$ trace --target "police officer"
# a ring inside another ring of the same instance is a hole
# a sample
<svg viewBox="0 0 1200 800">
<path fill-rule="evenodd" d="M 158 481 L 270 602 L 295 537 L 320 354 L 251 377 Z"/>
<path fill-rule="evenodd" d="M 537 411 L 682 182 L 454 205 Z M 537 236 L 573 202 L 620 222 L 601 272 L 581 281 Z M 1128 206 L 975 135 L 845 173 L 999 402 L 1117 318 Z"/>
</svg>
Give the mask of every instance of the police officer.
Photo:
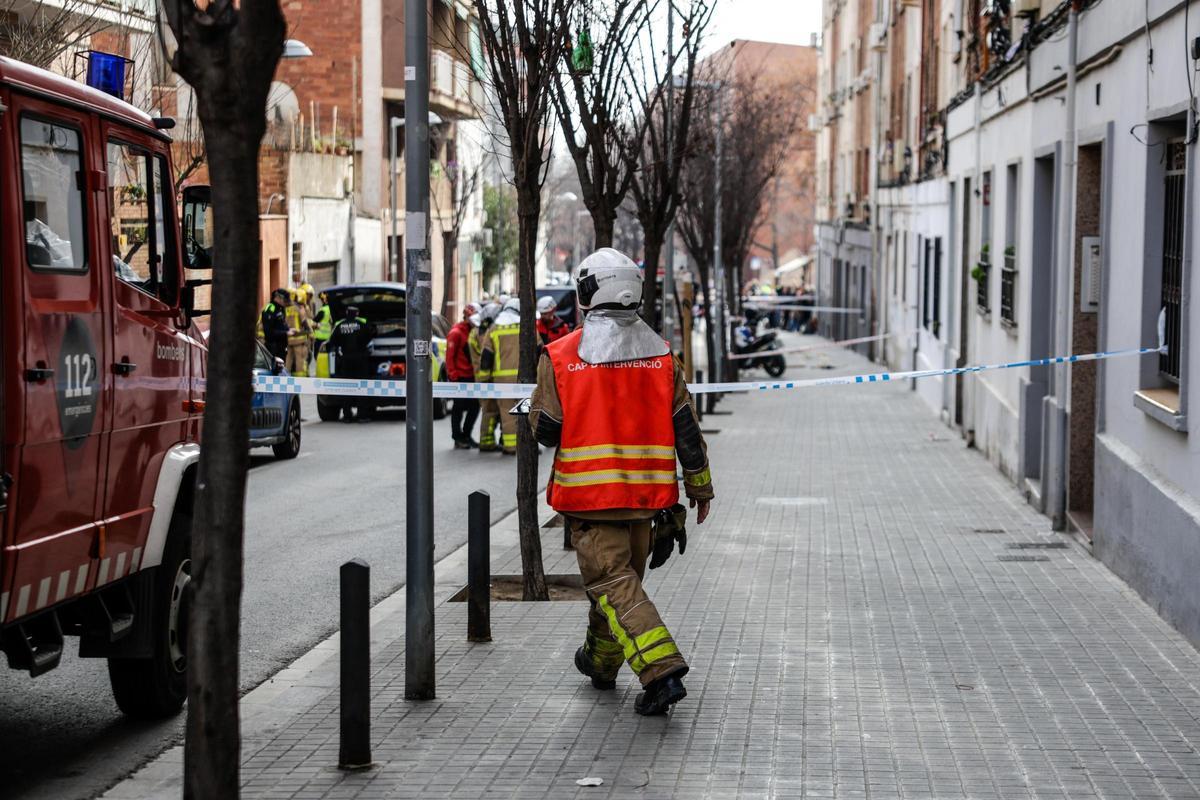
<svg viewBox="0 0 1200 800">
<path fill-rule="evenodd" d="M 316 311 L 314 317 L 314 338 L 317 350 L 325 342 L 329 340 L 333 326 L 332 311 L 328 303 L 327 293 L 323 292 L 320 295 L 321 305 Z"/>
<path fill-rule="evenodd" d="M 520 319 L 520 306 L 518 298 L 511 298 L 505 304 L 483 340 L 481 351 L 479 377 L 481 381 L 499 383 L 516 383 L 518 374 Z M 501 433 L 501 451 L 506 454 L 515 454 L 517 445 L 517 418 L 509 412 L 512 403 L 500 401 L 498 405 Z"/>
<path fill-rule="evenodd" d="M 289 295 L 285 289 L 277 288 L 272 294 L 271 299 L 261 312 L 259 323 L 261 337 L 265 345 L 274 357 L 281 359 L 286 359 L 288 352 L 288 342 L 290 330 L 286 315 L 286 310 L 289 304 Z"/>
<path fill-rule="evenodd" d="M 666 559 L 678 540 L 681 555 L 686 541 L 680 520 L 687 512 L 678 502 L 676 457 L 682 467 L 684 490 L 696 511 L 698 524 L 706 519 L 713 493 L 706 449 L 680 366 L 671 356 L 667 343 L 636 314 L 642 291 L 642 271 L 627 256 L 604 247 L 580 263 L 576 277 L 580 307 L 589 310 L 581 328 L 550 344 L 541 358 L 529 421 L 540 444 L 557 449 L 547 493 L 549 505 L 565 517 L 591 605 L 585 643 L 576 653 L 575 666 L 599 689 L 612 689 L 622 661 L 628 662 L 645 689 L 634 705 L 640 715 L 660 714 L 687 695 L 682 680 L 689 666 L 642 584 L 649 554 L 654 550 L 653 568 Z M 665 518 L 656 542 L 651 521 L 656 518 Z"/>
<path fill-rule="evenodd" d="M 369 355 L 369 346 L 376 333 L 376 328 L 359 315 L 358 306 L 350 305 L 345 310 L 345 316 L 334 325 L 329 341 L 329 348 L 337 352 L 335 377 L 359 379 L 373 377 Z M 343 406 L 344 412 L 344 422 L 353 422 L 355 418 L 352 411 L 353 406 L 357 406 L 357 419 L 361 422 L 369 422 L 373 408 L 370 400 L 364 397 L 355 401 L 347 400 Z"/>
<path fill-rule="evenodd" d="M 498 303 L 486 303 L 480 313 L 480 323 L 471 333 L 468 340 L 476 380 L 480 382 L 491 382 L 491 374 L 485 374 L 482 369 L 482 356 L 483 344 L 488 338 L 489 331 L 501 309 Z M 481 413 L 481 423 L 478 449 L 482 452 L 492 452 L 500 448 L 497 436 L 500 418 L 500 407 L 497 399 L 484 399 L 480 401 Z"/>
</svg>

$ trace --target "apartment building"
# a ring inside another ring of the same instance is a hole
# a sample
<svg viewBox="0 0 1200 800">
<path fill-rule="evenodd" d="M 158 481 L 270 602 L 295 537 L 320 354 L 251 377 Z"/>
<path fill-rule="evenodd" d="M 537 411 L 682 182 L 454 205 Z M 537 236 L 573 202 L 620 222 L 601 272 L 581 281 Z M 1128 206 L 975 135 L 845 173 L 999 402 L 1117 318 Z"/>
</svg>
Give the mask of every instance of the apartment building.
<svg viewBox="0 0 1200 800">
<path fill-rule="evenodd" d="M 1191 302 L 1193 229 L 1196 222 L 1197 58 L 1200 29 L 1187 27 L 1188 4 L 1165 0 L 1136 3 L 1106 0 L 973 0 L 869 0 L 872 24 L 864 27 L 860 8 L 828 0 L 826 34 L 847 54 L 854 49 L 839 30 L 846 24 L 876 52 L 881 105 L 873 135 L 873 215 L 863 220 L 876 252 L 875 314 L 883 331 L 897 334 L 877 355 L 893 369 L 1018 362 L 1055 355 L 1166 345 L 1164 353 L 1058 366 L 1032 366 L 916 382 L 929 407 L 985 455 L 1055 527 L 1072 533 L 1193 641 L 1200 641 L 1200 445 L 1188 422 L 1198 412 L 1189 386 L 1200 361 L 1188 344 L 1198 315 Z M 858 177 L 844 158 L 831 158 L 829 186 L 843 193 Z M 823 81 L 835 89 L 843 84 L 831 74 L 842 62 L 823 52 Z M 845 209 L 829 226 L 857 224 Z"/>
</svg>

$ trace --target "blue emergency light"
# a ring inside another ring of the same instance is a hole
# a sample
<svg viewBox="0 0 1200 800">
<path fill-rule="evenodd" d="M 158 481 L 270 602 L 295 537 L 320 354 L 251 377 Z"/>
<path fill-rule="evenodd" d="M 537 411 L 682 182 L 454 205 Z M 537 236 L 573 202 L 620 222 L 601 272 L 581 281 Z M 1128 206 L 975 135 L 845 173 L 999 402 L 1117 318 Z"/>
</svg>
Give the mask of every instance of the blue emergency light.
<svg viewBox="0 0 1200 800">
<path fill-rule="evenodd" d="M 125 92 L 127 65 L 132 62 L 123 56 L 97 51 L 88 51 L 87 58 L 86 85 L 123 100 Z"/>
</svg>

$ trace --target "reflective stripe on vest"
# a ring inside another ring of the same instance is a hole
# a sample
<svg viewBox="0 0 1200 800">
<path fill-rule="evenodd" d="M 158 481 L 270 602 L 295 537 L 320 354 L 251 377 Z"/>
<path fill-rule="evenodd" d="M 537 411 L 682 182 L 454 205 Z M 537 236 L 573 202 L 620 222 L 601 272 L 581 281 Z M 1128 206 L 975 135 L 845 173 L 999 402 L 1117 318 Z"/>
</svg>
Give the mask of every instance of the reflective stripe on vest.
<svg viewBox="0 0 1200 800">
<path fill-rule="evenodd" d="M 520 329 L 518 324 L 495 326 L 488 332 L 492 342 L 495 361 L 491 375 L 493 380 L 508 377 L 515 378 L 518 374 L 518 363 L 508 365 L 502 355 L 504 350 L 502 339 L 506 337 L 519 335 Z"/>
<path fill-rule="evenodd" d="M 577 354 L 581 331 L 576 331 L 546 347 L 553 367 L 557 391 L 563 410 L 563 431 L 547 492 L 549 504 L 558 511 L 591 511 L 620 508 L 659 509 L 673 505 L 679 498 L 672 412 L 674 392 L 674 364 L 670 355 L 612 364 L 592 365 L 582 361 Z"/>
</svg>

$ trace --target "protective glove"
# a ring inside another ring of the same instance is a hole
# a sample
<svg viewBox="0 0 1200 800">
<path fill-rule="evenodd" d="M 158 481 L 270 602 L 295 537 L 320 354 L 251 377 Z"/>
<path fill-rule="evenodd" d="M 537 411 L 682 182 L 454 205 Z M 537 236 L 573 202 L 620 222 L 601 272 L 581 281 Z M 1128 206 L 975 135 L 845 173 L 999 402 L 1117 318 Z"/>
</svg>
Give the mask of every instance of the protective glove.
<svg viewBox="0 0 1200 800">
<path fill-rule="evenodd" d="M 677 541 L 680 555 L 684 554 L 687 542 L 686 527 L 686 520 L 687 512 L 683 505 L 677 503 L 670 508 L 659 511 L 656 515 L 653 522 L 654 530 L 654 541 L 649 568 L 655 569 L 665 563 L 672 554 Z"/>
</svg>

